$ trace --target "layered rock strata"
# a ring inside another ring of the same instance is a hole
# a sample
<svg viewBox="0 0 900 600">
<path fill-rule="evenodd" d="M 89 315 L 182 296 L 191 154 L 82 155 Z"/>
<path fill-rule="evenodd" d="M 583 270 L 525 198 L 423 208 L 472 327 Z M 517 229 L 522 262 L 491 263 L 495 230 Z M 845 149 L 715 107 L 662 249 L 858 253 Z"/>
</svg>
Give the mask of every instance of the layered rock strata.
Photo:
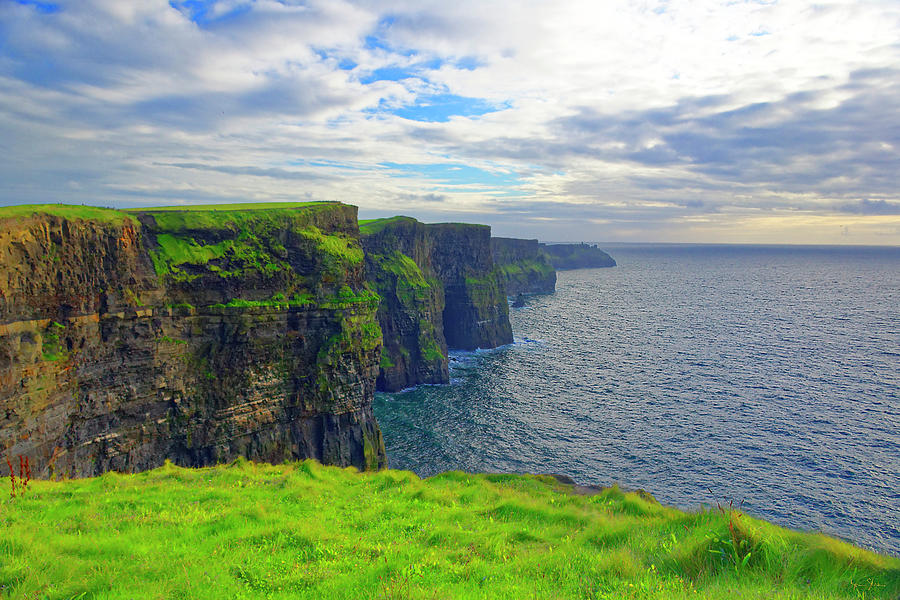
<svg viewBox="0 0 900 600">
<path fill-rule="evenodd" d="M 443 314 L 445 307 L 444 286 L 433 269 L 431 260 L 434 244 L 426 225 L 406 216 L 369 222 L 361 226 L 362 243 L 365 250 L 367 278 L 382 299 L 377 314 L 384 336 L 384 341 L 377 384 L 378 389 L 384 391 L 396 391 L 419 384 L 439 384 L 449 382 L 446 340 L 444 334 Z"/>
<path fill-rule="evenodd" d="M 366 255 L 367 276 L 383 300 L 378 313 L 385 340 L 378 382 L 379 390 L 394 391 L 422 383 L 444 383 L 448 382 L 447 349 L 494 348 L 512 341 L 504 282 L 496 270 L 490 248 L 490 228 L 482 225 L 456 224 L 423 224 L 406 216 L 364 222 L 360 228 Z"/>
<path fill-rule="evenodd" d="M 242 457 L 270 461 L 312 457 L 326 463 L 376 469 L 386 465 L 382 438 L 371 409 L 382 339 L 376 316 L 378 297 L 365 284 L 363 253 L 359 244 L 355 207 L 328 202 L 270 209 L 168 210 L 133 212 L 58 206 L 16 207 L 0 210 L 0 448 L 6 456 L 27 455 L 36 474 L 94 475 L 109 470 L 133 472 L 161 465 L 166 458 L 183 465 L 200 466 Z"/>
<path fill-rule="evenodd" d="M 432 257 L 432 267 L 443 285 L 445 294 L 445 307 L 443 312 L 444 334 L 450 348 L 468 350 L 492 348 L 513 342 L 513 338 L 509 318 L 507 295 L 503 280 L 496 271 L 490 247 L 490 226 L 454 223 L 428 224 L 428 232 L 434 242 Z"/>
</svg>

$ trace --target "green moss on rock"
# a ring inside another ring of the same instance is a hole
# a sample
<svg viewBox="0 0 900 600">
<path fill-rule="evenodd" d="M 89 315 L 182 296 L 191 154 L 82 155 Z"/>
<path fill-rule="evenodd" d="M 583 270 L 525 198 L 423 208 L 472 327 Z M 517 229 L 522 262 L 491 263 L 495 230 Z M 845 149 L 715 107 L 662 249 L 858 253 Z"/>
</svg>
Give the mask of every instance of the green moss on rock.
<svg viewBox="0 0 900 600">
<path fill-rule="evenodd" d="M 320 202 L 308 203 L 281 203 L 233 204 L 180 207 L 164 207 L 145 209 L 134 209 L 133 214 L 144 215 L 152 215 L 156 226 L 159 230 L 172 233 L 180 233 L 194 231 L 215 231 L 246 232 L 259 230 L 261 225 L 268 223 L 273 228 L 280 227 L 286 220 L 294 222 L 301 227 L 308 225 L 310 214 L 326 212 L 340 206 L 340 203 Z"/>
<path fill-rule="evenodd" d="M 426 279 L 418 265 L 408 256 L 398 251 L 394 251 L 393 253 L 388 255 L 372 254 L 371 259 L 376 262 L 381 269 L 396 276 L 398 285 L 413 289 L 430 287 L 430 283 Z"/>
<path fill-rule="evenodd" d="M 340 321 L 340 330 L 329 338 L 321 347 L 317 357 L 319 362 L 335 364 L 345 355 L 353 355 L 357 356 L 363 353 L 371 352 L 381 347 L 383 338 L 381 328 L 370 312 L 366 311 L 361 314 L 345 315 Z"/>
<path fill-rule="evenodd" d="M 520 294 L 551 293 L 555 291 L 556 273 L 548 254 L 543 250 L 544 246 L 535 239 L 524 239 L 496 237 L 491 239 L 491 249 L 498 274 L 504 281 L 507 295 L 514 296 Z"/>
<path fill-rule="evenodd" d="M 44 331 L 41 337 L 41 350 L 43 360 L 50 362 L 60 361 L 68 358 L 68 353 L 63 347 L 61 336 L 65 330 L 65 326 L 55 321 L 51 321 Z"/>
<path fill-rule="evenodd" d="M 441 362 L 447 360 L 447 357 L 441 348 L 434 336 L 434 328 L 432 324 L 426 321 L 420 324 L 420 335 L 419 346 L 422 359 L 427 362 Z"/>
<path fill-rule="evenodd" d="M 313 226 L 299 230 L 300 234 L 316 242 L 318 248 L 332 257 L 340 261 L 355 265 L 361 264 L 363 260 L 363 252 L 357 240 L 348 236 L 325 234 L 316 227 Z"/>
<path fill-rule="evenodd" d="M 359 243 L 355 220 L 356 208 L 336 203 L 303 203 L 259 209 L 252 205 L 235 208 L 230 205 L 207 208 L 144 210 L 137 214 L 146 229 L 154 269 L 162 282 L 177 299 L 189 299 L 206 296 L 206 304 L 226 303 L 231 297 L 260 302 L 269 299 L 261 293 L 275 288 L 288 297 L 301 293 L 312 293 L 318 296 L 328 295 L 341 286 L 360 280 L 363 269 L 363 253 Z"/>
<path fill-rule="evenodd" d="M 178 269 L 179 265 L 189 264 L 196 265 L 206 265 L 211 260 L 223 257 L 227 249 L 231 248 L 234 244 L 230 239 L 214 244 L 203 245 L 192 238 L 184 238 L 166 233 L 155 236 L 158 247 L 150 252 L 156 273 L 161 276 L 169 274 L 182 274 L 182 270 Z"/>
</svg>

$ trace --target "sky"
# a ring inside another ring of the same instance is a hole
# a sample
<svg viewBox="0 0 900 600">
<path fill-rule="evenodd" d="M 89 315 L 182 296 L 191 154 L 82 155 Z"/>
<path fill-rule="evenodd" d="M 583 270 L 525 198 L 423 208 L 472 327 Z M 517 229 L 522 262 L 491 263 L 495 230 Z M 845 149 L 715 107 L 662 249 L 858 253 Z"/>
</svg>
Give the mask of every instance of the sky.
<svg viewBox="0 0 900 600">
<path fill-rule="evenodd" d="M 495 234 L 555 241 L 869 244 L 900 245 L 900 3 L 896 0 L 753 0 L 509 0 L 356 0 L 83 0 L 63 1 L 0 0 L 0 204 L 60 202 L 120 207 L 259 201 L 336 200 L 359 206 L 361 219 L 402 214 L 425 220 L 489 223 Z"/>
</svg>

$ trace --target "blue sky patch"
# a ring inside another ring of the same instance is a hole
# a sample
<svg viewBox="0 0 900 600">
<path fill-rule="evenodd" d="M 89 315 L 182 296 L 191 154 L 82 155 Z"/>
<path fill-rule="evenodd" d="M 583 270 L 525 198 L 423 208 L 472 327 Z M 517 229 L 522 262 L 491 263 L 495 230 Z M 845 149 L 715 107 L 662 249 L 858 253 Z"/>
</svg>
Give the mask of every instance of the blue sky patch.
<svg viewBox="0 0 900 600">
<path fill-rule="evenodd" d="M 189 17 L 192 21 L 197 22 L 205 19 L 212 2 L 201 0 L 181 0 L 183 1 L 170 0 L 169 5 Z"/>
<path fill-rule="evenodd" d="M 511 106 L 507 103 L 496 105 L 479 98 L 464 97 L 452 94 L 419 95 L 414 104 L 391 109 L 390 112 L 404 119 L 427 122 L 445 122 L 454 116 L 472 117 L 507 109 Z"/>
<path fill-rule="evenodd" d="M 398 81 L 404 79 L 415 77 L 420 77 L 418 70 L 414 67 L 386 67 L 375 69 L 371 74 L 360 78 L 360 83 L 365 84 L 369 84 L 378 81 Z"/>
<path fill-rule="evenodd" d="M 376 35 L 369 35 L 364 38 L 364 48 L 368 50 L 382 50 L 388 53 L 407 57 L 415 55 L 416 51 L 408 48 L 406 49 L 393 46 L 384 39 Z"/>
<path fill-rule="evenodd" d="M 325 61 L 333 60 L 336 61 L 338 69 L 348 71 L 355 69 L 359 64 L 347 57 L 338 55 L 331 50 L 322 48 L 313 48 L 314 53 L 318 56 L 320 60 Z"/>
<path fill-rule="evenodd" d="M 60 9 L 59 5 L 51 2 L 44 2 L 33 0 L 16 0 L 17 3 L 21 5 L 30 6 L 34 7 L 39 12 L 45 14 L 52 14 L 58 12 Z"/>
<path fill-rule="evenodd" d="M 373 70 L 370 74 L 361 78 L 360 83 L 367 84 L 377 81 L 396 81 L 413 77 L 418 77 L 426 81 L 425 72 L 441 69 L 445 64 L 450 64 L 459 69 L 471 71 L 485 65 L 475 57 L 468 56 L 455 60 L 447 60 L 439 58 L 434 58 L 417 62 L 404 67 L 396 66 L 389 66 Z M 408 56 L 414 56 L 416 52 L 411 52 Z"/>
<path fill-rule="evenodd" d="M 389 169 L 393 177 L 424 177 L 436 183 L 453 186 L 474 184 L 500 188 L 520 185 L 521 182 L 517 174 L 508 172 L 490 171 L 459 163 L 429 163 L 425 164 L 384 162 L 378 165 Z"/>
<path fill-rule="evenodd" d="M 223 14 L 214 17 L 210 16 L 210 11 L 218 0 L 170 0 L 169 5 L 178 10 L 190 18 L 196 24 L 203 26 L 223 21 L 248 13 L 252 8 L 252 2 L 242 4 Z"/>
</svg>

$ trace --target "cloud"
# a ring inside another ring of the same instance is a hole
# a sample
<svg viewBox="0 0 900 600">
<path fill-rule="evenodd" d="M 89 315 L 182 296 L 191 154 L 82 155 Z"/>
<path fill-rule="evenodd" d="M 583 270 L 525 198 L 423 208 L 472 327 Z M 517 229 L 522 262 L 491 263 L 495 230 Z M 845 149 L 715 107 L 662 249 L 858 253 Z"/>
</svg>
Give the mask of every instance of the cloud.
<svg viewBox="0 0 900 600">
<path fill-rule="evenodd" d="M 329 179 L 331 177 L 320 172 L 290 170 L 279 168 L 261 168 L 237 166 L 213 165 L 208 165 L 196 163 L 169 163 L 161 165 L 187 169 L 202 170 L 211 171 L 233 175 L 248 175 L 256 177 L 268 177 L 277 179 L 296 180 L 306 180 Z"/>
<path fill-rule="evenodd" d="M 822 225 L 821 240 L 832 239 L 831 216 L 880 219 L 883 227 L 854 225 L 854 240 L 867 231 L 893 231 L 900 185 L 900 6 L 889 0 L 856 3 L 840 0 L 819 4 L 671 0 L 667 3 L 517 0 L 440 2 L 428 0 L 276 1 L 61 0 L 53 3 L 0 2 L 0 133 L 2 202 L 66 201 L 115 204 L 187 201 L 291 199 L 298 196 L 352 202 L 367 210 L 430 214 L 454 221 L 468 215 L 540 236 L 590 238 L 599 226 L 615 238 L 698 234 L 699 218 L 717 223 L 701 231 L 711 240 L 732 238 L 728 231 L 761 224 L 757 216 L 791 214 Z M 797 225 L 808 241 L 814 229 Z"/>
<path fill-rule="evenodd" d="M 426 202 L 427 203 L 442 203 L 448 200 L 448 196 L 437 194 L 405 194 L 400 197 L 404 200 L 410 201 L 416 203 Z"/>
<path fill-rule="evenodd" d="M 854 214 L 873 215 L 900 215 L 900 203 L 890 203 L 884 200 L 877 200 L 861 199 L 858 203 L 845 205 L 840 209 L 845 212 Z"/>
</svg>

